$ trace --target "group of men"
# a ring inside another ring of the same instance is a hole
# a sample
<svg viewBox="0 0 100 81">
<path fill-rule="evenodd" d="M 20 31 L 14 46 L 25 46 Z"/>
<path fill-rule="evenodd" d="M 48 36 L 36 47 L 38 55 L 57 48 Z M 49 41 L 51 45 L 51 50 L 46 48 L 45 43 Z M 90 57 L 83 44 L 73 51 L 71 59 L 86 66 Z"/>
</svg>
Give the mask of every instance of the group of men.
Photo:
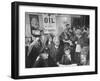
<svg viewBox="0 0 100 81">
<path fill-rule="evenodd" d="M 47 34 L 44 33 L 44 30 L 42 30 L 38 27 L 34 26 L 31 22 L 31 26 L 33 26 L 31 30 L 32 32 L 32 39 L 31 37 L 30 42 L 26 47 L 26 68 L 41 67 L 58 67 L 62 65 L 67 65 L 76 64 L 77 66 L 82 65 L 89 65 L 89 27 L 84 26 L 82 27 L 77 28 L 75 27 L 70 27 L 69 24 L 67 24 L 65 29 L 64 30 L 61 34 L 60 36 L 56 36 L 51 33 Z M 35 20 L 31 21 L 34 22 L 34 21 Z"/>
</svg>

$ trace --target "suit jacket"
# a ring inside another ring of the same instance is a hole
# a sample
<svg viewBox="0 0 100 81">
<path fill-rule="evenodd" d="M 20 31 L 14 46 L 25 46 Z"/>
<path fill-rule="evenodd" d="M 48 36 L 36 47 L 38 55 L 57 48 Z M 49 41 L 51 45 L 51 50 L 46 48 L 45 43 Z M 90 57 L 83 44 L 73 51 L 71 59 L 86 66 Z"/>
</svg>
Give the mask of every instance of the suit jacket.
<svg viewBox="0 0 100 81">
<path fill-rule="evenodd" d="M 63 54 L 64 54 L 63 47 L 64 46 L 59 45 L 58 49 L 57 47 L 56 49 L 54 43 L 51 43 L 51 46 L 49 46 L 50 52 L 50 56 L 56 64 L 58 62 L 60 61 Z"/>
<path fill-rule="evenodd" d="M 40 58 L 34 63 L 34 67 L 56 67 L 57 65 L 49 55 L 48 59 L 44 59 Z"/>
</svg>

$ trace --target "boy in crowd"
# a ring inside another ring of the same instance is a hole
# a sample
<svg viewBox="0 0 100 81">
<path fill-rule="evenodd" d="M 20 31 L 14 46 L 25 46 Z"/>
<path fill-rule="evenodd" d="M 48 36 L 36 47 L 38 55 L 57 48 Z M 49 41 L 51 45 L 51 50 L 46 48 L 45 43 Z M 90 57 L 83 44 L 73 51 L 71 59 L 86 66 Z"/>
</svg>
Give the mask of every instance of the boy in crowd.
<svg viewBox="0 0 100 81">
<path fill-rule="evenodd" d="M 67 42 L 64 46 L 64 53 L 60 61 L 60 64 L 67 65 L 71 64 L 72 63 L 71 60 L 70 48 L 70 44 L 68 43 Z"/>
</svg>

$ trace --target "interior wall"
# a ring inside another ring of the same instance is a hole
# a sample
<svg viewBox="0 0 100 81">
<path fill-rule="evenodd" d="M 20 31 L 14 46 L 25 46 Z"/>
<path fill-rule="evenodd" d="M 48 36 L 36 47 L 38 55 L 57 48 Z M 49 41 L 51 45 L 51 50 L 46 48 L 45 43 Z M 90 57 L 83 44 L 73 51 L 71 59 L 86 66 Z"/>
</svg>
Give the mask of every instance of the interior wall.
<svg viewBox="0 0 100 81">
<path fill-rule="evenodd" d="M 57 16 L 56 17 L 56 29 L 55 34 L 58 38 L 59 36 L 64 30 L 66 26 L 64 25 L 69 24 L 71 25 L 71 16 L 69 15 L 59 15 Z M 26 15 L 25 19 L 26 17 L 25 24 L 26 22 L 25 29 L 25 37 L 31 37 L 31 30 L 30 26 L 29 13 L 26 13 L 25 17 Z M 39 18 L 39 24 L 40 28 L 43 28 L 43 19 L 42 15 L 38 14 Z"/>
<path fill-rule="evenodd" d="M 57 35 L 59 38 L 59 35 L 63 32 L 66 27 L 66 24 L 70 24 L 71 26 L 71 16 L 70 15 L 66 15 L 64 16 L 63 14 L 62 16 L 57 16 L 56 19 L 57 24 L 56 22 L 57 30 Z"/>
</svg>

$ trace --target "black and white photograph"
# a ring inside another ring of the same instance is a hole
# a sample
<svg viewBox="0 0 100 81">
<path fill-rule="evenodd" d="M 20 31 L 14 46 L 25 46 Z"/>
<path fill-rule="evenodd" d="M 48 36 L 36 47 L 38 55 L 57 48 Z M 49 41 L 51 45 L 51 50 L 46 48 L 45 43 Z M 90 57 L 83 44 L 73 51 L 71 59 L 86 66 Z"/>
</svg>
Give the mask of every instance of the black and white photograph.
<svg viewBox="0 0 100 81">
<path fill-rule="evenodd" d="M 12 74 L 12 78 L 16 79 L 33 78 L 49 77 L 62 76 L 83 75 L 93 74 L 97 74 L 97 8 L 96 6 L 66 5 L 56 4 L 40 3 L 14 2 L 12 4 L 12 58 Z"/>
<path fill-rule="evenodd" d="M 31 68 L 48 67 L 61 67 L 78 66 L 82 66 L 89 65 L 89 60 L 90 62 L 89 55 L 90 55 L 89 50 L 90 45 L 89 44 L 89 38 L 90 40 L 89 33 L 90 26 L 89 21 L 89 15 L 67 14 L 49 13 L 39 13 L 29 12 L 25 12 L 25 67 L 27 68 Z"/>
</svg>

